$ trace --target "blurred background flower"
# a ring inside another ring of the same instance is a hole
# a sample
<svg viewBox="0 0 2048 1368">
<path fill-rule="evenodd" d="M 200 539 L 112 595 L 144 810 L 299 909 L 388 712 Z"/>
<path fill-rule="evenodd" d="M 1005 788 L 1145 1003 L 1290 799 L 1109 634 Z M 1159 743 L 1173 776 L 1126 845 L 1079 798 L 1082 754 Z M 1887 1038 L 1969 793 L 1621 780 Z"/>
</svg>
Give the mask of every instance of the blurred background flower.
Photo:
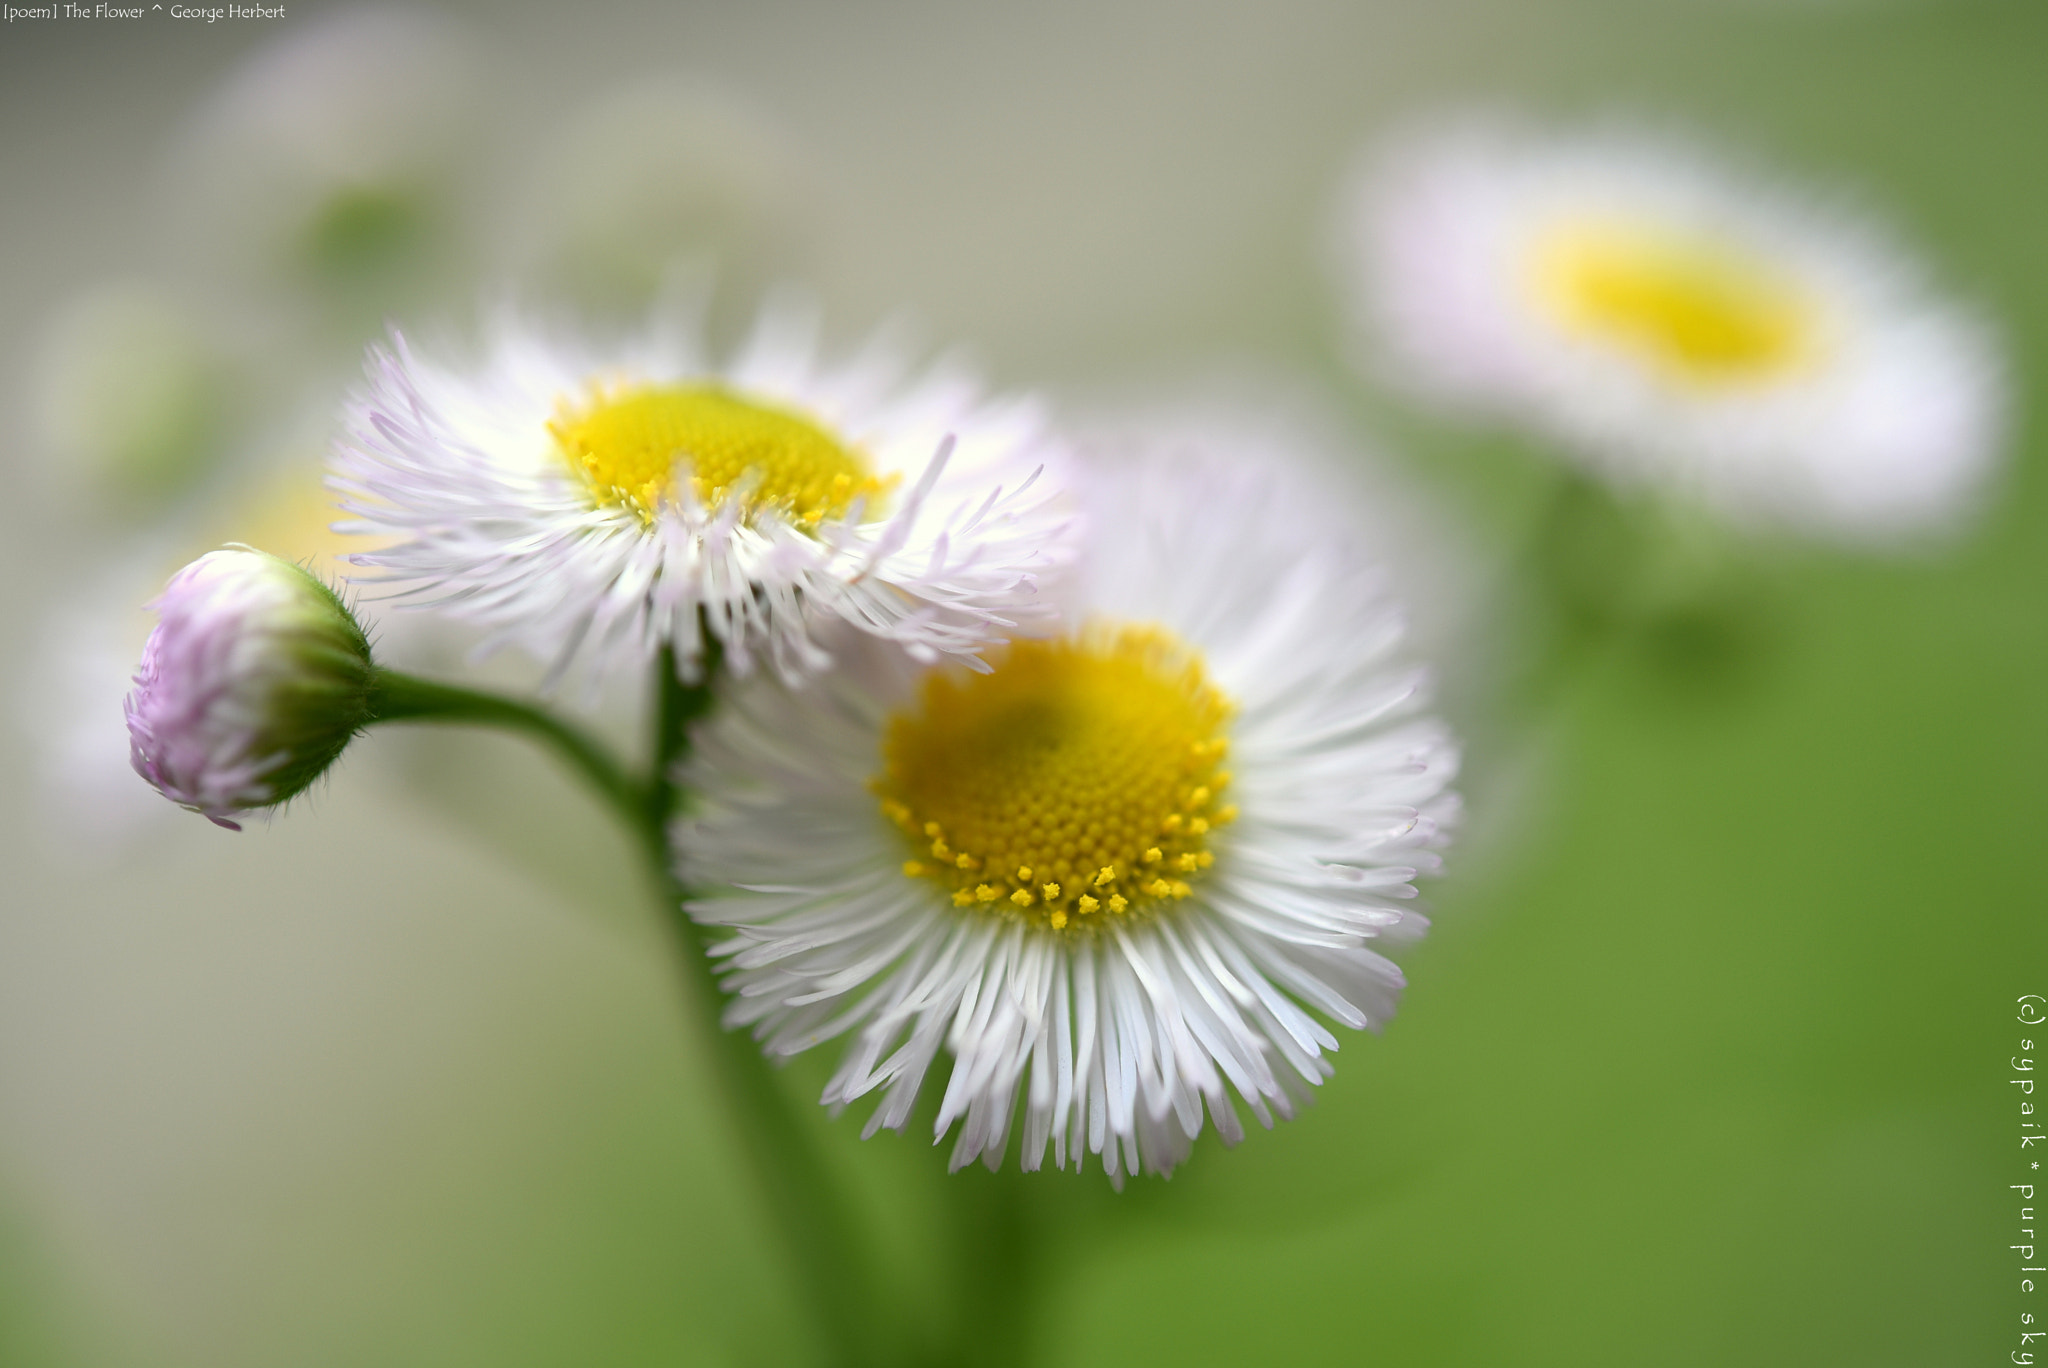
<svg viewBox="0 0 2048 1368">
<path fill-rule="evenodd" d="M 166 215 L 182 258 L 272 309 L 296 305 L 350 342 L 394 308 L 415 312 L 425 303 L 462 303 L 475 286 L 482 188 L 489 184 L 491 145 L 482 138 L 494 112 L 483 102 L 478 55 L 471 34 L 451 21 L 418 12 L 366 9 L 334 11 L 277 31 L 191 112 L 167 157 L 162 176 Z"/>
<path fill-rule="evenodd" d="M 1613 0 L 958 7 L 922 1 L 585 9 L 459 2 L 405 13 L 322 7 L 269 23 L 14 23 L 0 47 L 0 319 L 14 426 L 0 574 L 10 652 L 0 962 L 0 1363 L 789 1363 L 809 1353 L 720 1118 L 705 1113 L 661 938 L 623 842 L 540 755 L 478 735 L 380 736 L 352 750 L 306 811 L 233 839 L 190 820 L 80 853 L 36 758 L 63 716 L 33 688 L 50 628 L 132 611 L 202 546 L 282 460 L 310 459 L 384 318 L 460 330 L 500 294 L 625 320 L 670 271 L 711 271 L 740 321 L 758 281 L 802 277 L 838 320 L 913 314 L 935 336 L 976 340 L 992 381 L 1108 409 L 1246 374 L 1308 396 L 1363 485 L 1382 458 L 1512 587 L 1559 479 L 1511 430 L 1446 436 L 1408 399 L 1350 371 L 1342 302 L 1320 251 L 1347 166 L 1418 113 L 1477 100 L 1552 127 L 1631 108 L 1869 200 L 1945 288 L 1993 319 L 2017 400 L 2007 471 L 1962 539 L 1908 558 L 1849 557 L 1799 541 L 1737 548 L 1597 500 L 1571 523 L 1578 562 L 1546 583 L 1641 581 L 1688 602 L 1697 562 L 1755 564 L 1740 614 L 1650 612 L 1631 649 L 1588 655 L 1550 693 L 1536 778 L 1509 773 L 1496 673 L 1444 694 L 1472 749 L 1475 828 L 1511 807 L 1516 840 L 1435 890 L 1433 935 L 1404 956 L 1405 1006 L 1280 1134 L 1114 1196 L 1094 1177 L 958 1174 L 923 1145 L 816 1118 L 881 1238 L 891 1309 L 1015 1327 L 990 1353 L 1017 1361 L 1331 1361 L 1367 1343 L 1390 1362 L 1928 1363 L 2003 1353 L 2016 1309 L 1997 1202 L 2015 1155 L 1996 1094 L 2009 1002 L 2047 959 L 2038 835 L 2048 766 L 2047 496 L 2029 413 L 2048 307 L 2036 229 L 2048 201 L 2026 141 L 2048 120 L 2038 62 L 2048 17 L 1994 0 L 1632 5 Z M 1030 1277 L 1010 1283 L 925 1229 L 1025 1182 Z M 118 700 L 147 619 L 135 614 L 104 723 L 120 753 Z M 1737 622 L 1772 650 L 1716 653 L 1711 622 Z M 815 1098 L 828 1062 L 799 1059 L 788 1085 Z M 1497 609 L 1457 651 L 1488 661 Z M 133 596 L 89 590 L 133 562 Z M 455 668 L 463 642 L 418 650 Z"/>
<path fill-rule="evenodd" d="M 715 275 L 727 300 L 749 300 L 804 267 L 806 238 L 815 230 L 814 175 L 796 144 L 768 115 L 708 79 L 664 72 L 606 88 L 551 129 L 528 158 L 499 229 L 504 274 L 534 298 L 576 300 L 586 312 L 636 321 L 681 266 Z"/>
<path fill-rule="evenodd" d="M 110 280 L 93 284 L 60 305 L 47 324 L 32 394 L 37 403 L 27 427 L 48 455 L 41 472 L 77 500 L 108 503 L 111 513 L 130 514 L 156 506 L 194 482 L 218 455 L 228 428 L 232 372 L 221 340 L 196 308 L 151 281 Z"/>
<path fill-rule="evenodd" d="M 1722 168 L 1696 148 L 1613 120 L 1590 130 L 1551 135 L 1470 115 L 1410 131 L 1360 167 L 1335 239 L 1337 265 L 1351 291 L 1363 360 L 1450 410 L 1526 424 L 1559 444 L 1562 454 L 1633 490 L 1647 487 L 1739 519 L 1870 541 L 1953 527 L 1974 505 L 1996 460 L 2004 426 L 1998 348 L 1977 316 L 1924 281 L 1925 269 L 1865 220 L 1779 178 Z"/>
</svg>

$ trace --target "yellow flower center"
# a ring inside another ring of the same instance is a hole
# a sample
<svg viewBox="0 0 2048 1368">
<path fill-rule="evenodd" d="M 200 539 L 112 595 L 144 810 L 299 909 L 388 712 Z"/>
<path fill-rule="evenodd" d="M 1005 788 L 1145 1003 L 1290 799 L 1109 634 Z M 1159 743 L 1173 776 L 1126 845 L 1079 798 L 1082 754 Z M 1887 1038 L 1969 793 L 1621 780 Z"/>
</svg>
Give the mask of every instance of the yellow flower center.
<svg viewBox="0 0 2048 1368">
<path fill-rule="evenodd" d="M 1723 386 L 1770 379 L 1796 368 L 1811 356 L 1816 342 L 1816 309 L 1808 293 L 1775 264 L 1738 243 L 1681 228 L 1606 218 L 1588 218 L 1559 224 L 1537 239 L 1530 264 L 1535 297 L 1566 330 L 1629 350 L 1679 383 Z"/>
<path fill-rule="evenodd" d="M 932 879 L 951 892 L 952 903 L 1064 930 L 1085 928 L 1189 896 L 1192 879 L 1214 863 L 1208 837 L 1237 814 L 1217 801 L 1232 776 L 1222 768 L 1233 704 L 1207 680 L 1200 655 L 1157 626 L 1094 624 L 1072 639 L 1014 642 L 987 675 L 938 670 L 927 676 L 917 706 L 890 719 L 883 745 L 885 768 L 873 783 L 884 813 L 906 834 L 914 849 L 904 874 Z"/>
<path fill-rule="evenodd" d="M 866 498 L 869 516 L 896 477 L 876 478 L 860 454 L 807 417 L 709 385 L 648 385 L 602 394 L 580 409 L 564 403 L 548 427 L 566 461 L 586 480 L 597 503 L 633 511 L 650 523 L 663 503 L 675 497 L 678 479 L 686 472 L 695 500 L 708 509 L 717 509 L 729 498 L 741 498 L 746 518 L 771 510 L 798 527 L 813 528 L 825 519 L 842 517 L 857 499 Z"/>
</svg>

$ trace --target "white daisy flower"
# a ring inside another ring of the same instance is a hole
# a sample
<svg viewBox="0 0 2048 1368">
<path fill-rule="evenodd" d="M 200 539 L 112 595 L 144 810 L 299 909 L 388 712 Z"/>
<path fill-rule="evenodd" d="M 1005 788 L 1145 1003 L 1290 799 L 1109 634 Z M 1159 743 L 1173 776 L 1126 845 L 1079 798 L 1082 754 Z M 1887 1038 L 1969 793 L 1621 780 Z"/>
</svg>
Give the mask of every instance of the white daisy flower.
<svg viewBox="0 0 2048 1368">
<path fill-rule="evenodd" d="M 1407 903 L 1451 812 L 1455 751 L 1443 727 L 1420 712 L 1420 676 L 1394 659 L 1403 625 L 1348 533 L 1315 504 L 1277 489 L 1273 472 L 1188 460 L 1141 462 L 1103 475 L 1088 499 L 1095 531 L 1063 636 L 1012 644 L 987 674 L 923 668 L 875 646 L 801 693 L 769 683 L 736 691 L 701 732 L 684 780 L 700 804 L 674 835 L 693 917 L 736 933 L 721 944 L 731 1025 L 751 1027 L 771 1054 L 788 1055 L 849 1032 L 852 1039 L 822 1099 L 835 1109 L 880 1091 L 866 1130 L 902 1127 L 941 1048 L 954 1058 L 935 1124 L 939 1139 L 958 1123 L 951 1163 L 999 1166 L 1022 1095 L 1022 1166 L 1074 1165 L 1097 1153 L 1110 1176 L 1173 1169 L 1210 1118 L 1227 1143 L 1242 1137 L 1237 1100 L 1266 1126 L 1330 1073 L 1335 1024 L 1375 1029 L 1393 1012 L 1403 976 L 1379 950 L 1419 935 L 1426 923 Z"/>
<path fill-rule="evenodd" d="M 1336 248 L 1371 359 L 1436 401 L 1535 425 L 1596 471 L 1623 483 L 1669 486 L 1741 519 L 1799 525 L 1847 537 L 1879 537 L 1952 521 L 1967 509 L 1998 454 L 2003 414 L 1997 350 L 1981 322 L 1927 284 L 1915 262 L 1861 219 L 1764 180 L 1721 168 L 1693 149 L 1616 129 L 1567 140 L 1476 124 L 1418 135 L 1367 165 L 1352 187 Z"/>
<path fill-rule="evenodd" d="M 791 305 L 769 307 L 734 361 L 717 365 L 689 332 L 659 332 L 611 353 L 557 342 L 511 324 L 500 327 L 486 362 L 473 372 L 440 367 L 399 339 L 370 353 L 368 388 L 352 403 L 332 482 L 357 530 L 391 535 L 389 548 L 355 557 L 413 603 L 442 604 L 553 661 L 557 674 L 576 658 L 642 661 L 671 641 L 687 673 L 700 664 L 706 625 L 738 674 L 761 652 L 788 679 L 828 663 L 813 633 L 835 619 L 898 642 L 920 658 L 971 657 L 993 641 L 1051 615 L 1036 595 L 1038 573 L 1056 564 L 1067 518 L 1043 467 L 1056 457 L 1036 404 L 983 398 L 970 378 L 943 364 L 907 380 L 898 349 L 879 341 L 839 366 L 816 360 L 812 315 Z"/>
</svg>

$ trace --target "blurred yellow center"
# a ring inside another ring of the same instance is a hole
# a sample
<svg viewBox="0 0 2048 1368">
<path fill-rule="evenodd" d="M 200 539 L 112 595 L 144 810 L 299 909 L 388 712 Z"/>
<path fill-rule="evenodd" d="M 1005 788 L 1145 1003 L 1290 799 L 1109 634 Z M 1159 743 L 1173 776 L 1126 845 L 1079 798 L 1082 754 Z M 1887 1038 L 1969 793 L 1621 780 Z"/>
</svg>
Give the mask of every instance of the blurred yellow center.
<svg viewBox="0 0 2048 1368">
<path fill-rule="evenodd" d="M 858 498 L 866 497 L 870 513 L 893 479 L 873 477 L 861 455 L 806 417 L 709 385 L 641 386 L 604 395 L 580 409 L 564 404 L 548 426 L 567 462 L 586 479 L 598 503 L 631 510 L 650 522 L 661 505 L 675 498 L 684 476 L 698 504 L 714 510 L 730 498 L 741 498 L 747 519 L 769 510 L 806 529 L 844 515 Z"/>
<path fill-rule="evenodd" d="M 1769 379 L 1797 367 L 1810 356 L 1815 340 L 1815 309 L 1809 295 L 1777 266 L 1736 243 L 1672 227 L 1592 217 L 1557 225 L 1538 239 L 1530 265 L 1538 301 L 1566 330 L 1632 351 L 1676 381 L 1722 385 Z"/>
<path fill-rule="evenodd" d="M 988 675 L 936 671 L 927 677 L 916 706 L 891 718 L 884 740 L 884 772 L 872 783 L 884 811 L 914 847 L 904 874 L 938 881 L 956 905 L 1021 918 L 1059 930 L 1079 929 L 1189 895 L 1191 878 L 1214 863 L 1208 836 L 1237 813 L 1217 800 L 1232 776 L 1222 767 L 1233 704 L 1208 681 L 1199 654 L 1159 627 L 1096 624 L 1070 640 L 1014 642 Z"/>
</svg>

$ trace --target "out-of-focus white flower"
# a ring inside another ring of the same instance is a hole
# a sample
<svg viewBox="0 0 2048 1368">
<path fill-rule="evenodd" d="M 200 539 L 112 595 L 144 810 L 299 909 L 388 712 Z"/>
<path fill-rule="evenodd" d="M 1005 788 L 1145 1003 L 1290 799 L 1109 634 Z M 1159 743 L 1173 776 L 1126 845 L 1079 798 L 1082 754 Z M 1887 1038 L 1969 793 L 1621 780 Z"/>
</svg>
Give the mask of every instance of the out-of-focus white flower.
<svg viewBox="0 0 2048 1368">
<path fill-rule="evenodd" d="M 365 633 L 333 590 L 303 567 L 242 547 L 211 552 L 177 573 L 153 606 L 161 619 L 147 643 L 125 706 L 134 770 L 165 796 L 225 827 L 239 829 L 233 814 L 286 801 L 320 777 L 369 718 L 374 669 Z"/>
<path fill-rule="evenodd" d="M 504 216 L 515 278 L 538 281 L 587 307 L 638 314 L 646 309 L 681 264 L 714 269 L 727 295 L 747 296 L 790 274 L 803 223 L 797 211 L 800 157 L 770 119 L 739 100 L 683 76 L 646 78 L 608 92 L 571 114 L 538 150 L 517 212 Z"/>
<path fill-rule="evenodd" d="M 336 290 L 344 300 L 388 308 L 391 288 L 430 289 L 426 276 L 448 274 L 465 175 L 478 126 L 479 90 L 473 59 L 463 31 L 445 21 L 414 13 L 369 9 L 328 16 L 259 48 L 192 120 L 171 169 L 174 217 L 191 239 L 190 252 L 246 273 L 250 269 Z"/>
<path fill-rule="evenodd" d="M 880 644 L 849 653 L 843 667 L 799 692 L 769 681 L 736 690 L 702 730 L 685 777 L 700 806 L 674 833 L 692 916 L 736 933 L 722 944 L 731 1025 L 752 1027 L 772 1054 L 792 1054 L 849 1031 L 854 1036 L 823 1098 L 835 1108 L 881 1090 L 867 1129 L 902 1126 L 940 1049 L 954 1056 L 936 1133 L 960 1126 L 952 1162 L 1000 1164 L 1022 1094 L 1022 1166 L 1079 1164 L 1096 1152 L 1111 1176 L 1173 1169 L 1209 1118 L 1227 1142 L 1242 1136 L 1231 1091 L 1266 1125 L 1330 1072 L 1337 1039 L 1322 1021 L 1376 1028 L 1393 1011 L 1403 976 L 1377 949 L 1415 937 L 1426 922 L 1405 904 L 1451 816 L 1455 749 L 1442 727 L 1421 712 L 1420 675 L 1395 661 L 1402 621 L 1324 497 L 1287 486 L 1288 472 L 1183 456 L 1100 471 L 1087 498 L 1091 536 L 1063 637 L 1013 643 L 986 675 L 918 666 Z"/>
<path fill-rule="evenodd" d="M 132 507 L 177 491 L 204 474 L 217 454 L 228 404 L 228 372 L 217 343 L 194 311 L 165 289 L 143 282 L 103 282 L 61 306 L 42 337 L 36 387 L 37 425 L 54 473 L 97 499 Z"/>
<path fill-rule="evenodd" d="M 1369 358 L 1434 400 L 1542 428 L 1576 458 L 1619 482 L 1670 487 L 1744 520 L 1788 524 L 1851 538 L 1878 537 L 1951 522 L 1970 505 L 1997 456 L 2003 419 L 1998 353 L 1984 325 L 1926 283 L 1916 263 L 1860 217 L 1828 209 L 1809 195 L 1721 167 L 1696 150 L 1622 129 L 1556 139 L 1508 126 L 1470 124 L 1425 132 L 1393 146 L 1364 165 L 1348 195 L 1336 249 Z"/>
<path fill-rule="evenodd" d="M 1038 573 L 1058 563 L 1067 519 L 1055 481 L 1039 478 L 1054 452 L 1034 403 L 983 400 L 971 379 L 944 365 L 907 380 L 899 350 L 881 341 L 839 366 L 816 360 L 814 316 L 793 305 L 765 309 L 751 339 L 727 365 L 708 358 L 694 328 L 664 329 L 612 351 L 552 341 L 513 323 L 498 328 L 487 362 L 472 370 L 444 369 L 398 340 L 370 355 L 368 388 L 352 403 L 332 482 L 356 529 L 392 536 L 390 548 L 354 557 L 409 602 L 444 605 L 565 668 L 578 656 L 639 663 L 670 642 L 686 674 L 699 666 L 706 627 L 741 674 L 759 652 L 790 679 L 828 661 L 812 635 L 822 621 L 843 621 L 900 643 L 922 658 L 969 657 L 1018 626 L 1050 615 L 1035 592 Z"/>
<path fill-rule="evenodd" d="M 1255 470 L 1293 470 L 1329 489 L 1359 545 L 1369 546 L 1394 600 L 1404 606 L 1410 625 L 1406 639 L 1415 656 L 1445 665 L 1458 652 L 1473 649 L 1473 618 L 1492 573 L 1486 554 L 1452 511 L 1382 447 L 1349 429 L 1316 389 L 1287 374 L 1221 366 L 1154 389 L 1128 390 L 1062 409 L 1063 428 L 1082 459 L 1098 451 L 1111 460 L 1152 459 L 1168 465 L 1183 460 L 1200 467 L 1224 461 Z"/>
</svg>

